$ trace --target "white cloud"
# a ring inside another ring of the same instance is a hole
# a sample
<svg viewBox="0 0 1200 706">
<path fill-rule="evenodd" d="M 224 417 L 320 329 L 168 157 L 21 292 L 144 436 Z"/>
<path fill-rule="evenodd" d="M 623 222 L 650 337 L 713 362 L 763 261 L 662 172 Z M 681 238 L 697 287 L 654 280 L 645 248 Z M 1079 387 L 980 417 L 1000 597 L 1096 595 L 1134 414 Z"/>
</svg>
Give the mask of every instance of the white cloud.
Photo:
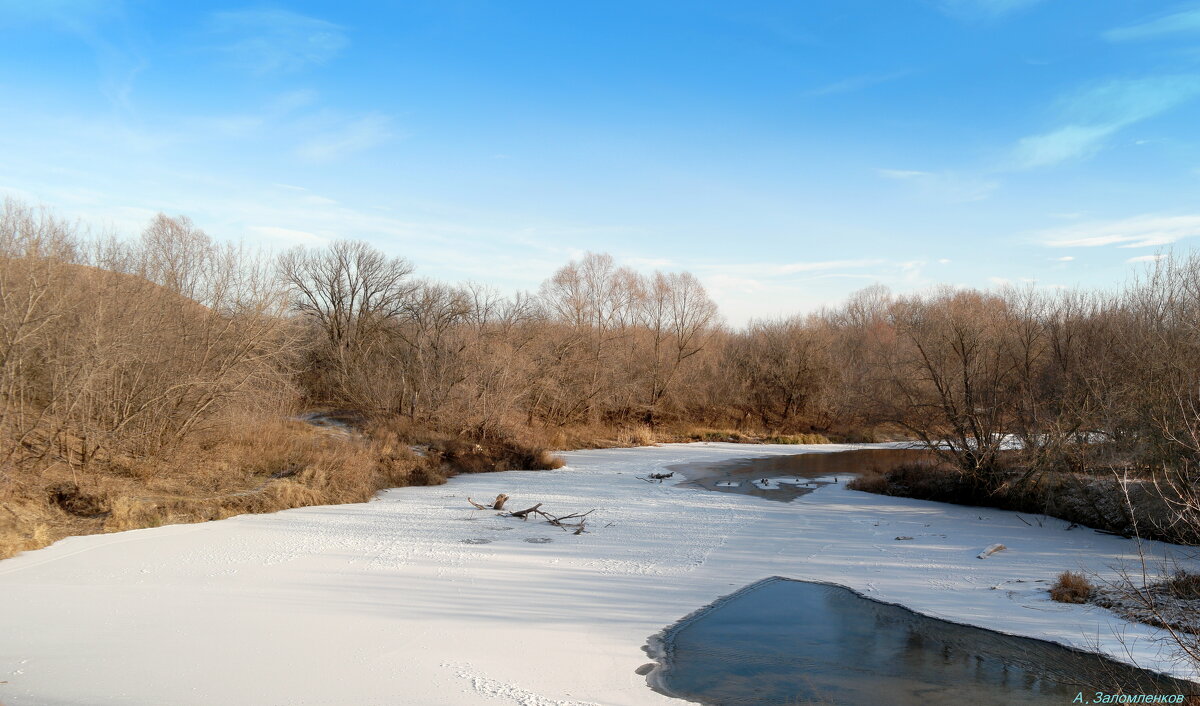
<svg viewBox="0 0 1200 706">
<path fill-rule="evenodd" d="M 329 162 L 380 145 L 393 137 L 390 117 L 375 112 L 363 117 L 345 122 L 311 137 L 302 143 L 297 150 L 297 154 L 303 159 L 314 162 Z"/>
<path fill-rule="evenodd" d="M 1054 261 L 1061 262 L 1071 262 L 1076 258 L 1073 256 L 1061 256 L 1063 257 L 1053 258 Z"/>
<path fill-rule="evenodd" d="M 1200 32 L 1200 8 L 1193 8 L 1164 15 L 1138 24 L 1111 29 L 1103 34 L 1104 38 L 1116 42 L 1131 41 L 1156 38 L 1164 35 L 1194 32 Z"/>
<path fill-rule="evenodd" d="M 1115 221 L 1082 223 L 1077 225 L 1040 231 L 1036 237 L 1045 245 L 1055 247 L 1096 247 L 1114 245 L 1123 248 L 1156 247 L 1170 244 L 1185 238 L 1200 236 L 1200 215 L 1187 215 L 1171 216 L 1148 214 Z"/>
<path fill-rule="evenodd" d="M 806 96 L 823 96 L 854 92 L 876 85 L 889 82 L 909 75 L 913 72 L 908 70 L 885 73 L 858 75 L 839 80 L 807 91 Z"/>
<path fill-rule="evenodd" d="M 883 178 L 909 184 L 920 197 L 935 201 L 951 203 L 967 203 L 987 199 L 1000 186 L 998 181 L 950 172 L 931 172 L 915 170 L 877 169 L 876 173 Z"/>
<path fill-rule="evenodd" d="M 1023 169 L 1049 166 L 1076 159 L 1090 157 L 1101 149 L 1108 138 L 1123 128 L 1167 111 L 1191 100 L 1200 94 L 1200 75 L 1166 75 L 1106 82 L 1071 96 L 1061 102 L 1061 110 L 1068 123 L 1048 132 L 1022 138 L 1014 148 L 1009 161 L 1012 168 Z"/>
<path fill-rule="evenodd" d="M 1155 262 L 1164 258 L 1166 256 L 1162 254 L 1156 254 L 1152 255 L 1146 255 L 1133 257 L 1126 260 L 1127 263 L 1138 263 Z"/>
<path fill-rule="evenodd" d="M 273 243 L 293 245 L 323 245 L 331 240 L 309 232 L 273 226 L 249 226 L 246 230 Z"/>
<path fill-rule="evenodd" d="M 938 264 L 949 264 L 953 261 L 947 258 L 941 258 L 937 260 Z"/>
<path fill-rule="evenodd" d="M 805 261 L 787 263 L 745 263 L 701 264 L 693 265 L 692 269 L 735 276 L 762 278 L 771 278 L 808 273 L 827 273 L 832 270 L 865 268 L 885 264 L 883 259 L 861 259 L 855 260 Z"/>
<path fill-rule="evenodd" d="M 626 257 L 625 257 L 620 260 L 622 264 L 635 268 L 671 268 L 678 266 L 673 260 L 666 258 Z"/>
<path fill-rule="evenodd" d="M 705 285 L 716 293 L 720 294 L 739 293 L 746 294 L 760 292 L 767 286 L 759 280 L 746 277 L 738 277 L 722 273 L 716 273 L 703 278 Z"/>
<path fill-rule="evenodd" d="M 931 177 L 933 176 L 931 173 L 922 171 L 912 170 L 878 169 L 877 172 L 881 177 L 899 180 L 906 180 Z"/>
<path fill-rule="evenodd" d="M 327 21 L 280 9 L 248 9 L 213 13 L 209 27 L 213 33 L 227 42 L 218 49 L 233 66 L 260 74 L 292 72 L 327 62 L 339 53 L 349 43 L 344 28 Z"/>
<path fill-rule="evenodd" d="M 944 12 L 953 16 L 965 19 L 993 19 L 1037 4 L 1043 0 L 937 0 L 936 4 Z"/>
<path fill-rule="evenodd" d="M 1015 147 L 1013 161 L 1017 168 L 1032 168 L 1057 164 L 1072 159 L 1090 156 L 1100 149 L 1104 140 L 1119 128 L 1113 125 L 1087 126 L 1069 125 L 1049 133 L 1022 138 Z"/>
</svg>

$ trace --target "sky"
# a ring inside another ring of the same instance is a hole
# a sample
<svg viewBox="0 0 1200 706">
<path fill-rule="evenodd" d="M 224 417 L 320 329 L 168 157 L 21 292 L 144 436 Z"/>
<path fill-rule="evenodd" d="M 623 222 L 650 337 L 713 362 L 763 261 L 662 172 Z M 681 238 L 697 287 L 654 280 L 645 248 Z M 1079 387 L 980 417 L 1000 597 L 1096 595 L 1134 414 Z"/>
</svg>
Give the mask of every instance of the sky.
<svg viewBox="0 0 1200 706">
<path fill-rule="evenodd" d="M 1114 287 L 1164 252 L 1188 253 L 1200 239 L 1200 3 L 1129 0 L 836 0 L 818 1 L 564 0 L 225 3 L 134 0 L 0 0 L 0 192 L 106 231 L 137 235 L 157 212 L 187 215 L 212 236 L 277 250 L 353 237 L 412 260 L 423 277 L 490 284 L 503 291 L 534 289 L 557 268 L 587 251 L 607 252 L 636 270 L 689 270 L 699 276 L 730 322 L 809 311 L 877 282 L 906 293 L 942 283 L 961 286 Z"/>
</svg>

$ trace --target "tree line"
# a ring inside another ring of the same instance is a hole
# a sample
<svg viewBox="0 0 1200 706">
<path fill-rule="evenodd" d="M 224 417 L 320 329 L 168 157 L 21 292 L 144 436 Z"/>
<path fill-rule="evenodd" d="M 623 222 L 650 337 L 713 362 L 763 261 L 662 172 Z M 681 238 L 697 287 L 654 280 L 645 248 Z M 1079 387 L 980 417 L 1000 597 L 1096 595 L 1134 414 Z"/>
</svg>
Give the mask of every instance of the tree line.
<svg viewBox="0 0 1200 706">
<path fill-rule="evenodd" d="M 11 484 L 20 468 L 55 463 L 82 468 L 99 456 L 165 454 L 195 435 L 304 407 L 344 409 L 486 441 L 551 429 L 640 429 L 664 438 L 690 427 L 781 434 L 806 432 L 853 440 L 897 432 L 926 442 L 984 483 L 994 476 L 1006 449 L 1019 445 L 1030 473 L 1105 463 L 1191 474 L 1200 455 L 1200 257 L 1166 257 L 1122 287 L 1108 291 L 1051 290 L 1029 287 L 990 291 L 946 287 L 902 296 L 877 285 L 858 292 L 841 305 L 807 314 L 727 326 L 697 277 L 685 272 L 639 273 L 592 252 L 556 270 L 535 292 L 504 295 L 484 285 L 445 283 L 419 278 L 413 263 L 354 240 L 272 254 L 214 241 L 185 217 L 157 216 L 136 240 L 92 235 L 53 215 L 9 200 L 0 216 L 0 427 L 6 478 Z"/>
</svg>

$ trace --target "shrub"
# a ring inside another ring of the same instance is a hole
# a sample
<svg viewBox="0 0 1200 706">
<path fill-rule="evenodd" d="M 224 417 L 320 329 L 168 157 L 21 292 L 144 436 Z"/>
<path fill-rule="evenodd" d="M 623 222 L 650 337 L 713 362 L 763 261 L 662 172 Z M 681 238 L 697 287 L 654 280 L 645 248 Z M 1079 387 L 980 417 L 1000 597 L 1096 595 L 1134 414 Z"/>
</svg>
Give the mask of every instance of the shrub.
<svg viewBox="0 0 1200 706">
<path fill-rule="evenodd" d="M 850 480 L 847 484 L 848 489 L 884 495 L 888 494 L 889 486 L 889 482 L 886 476 L 873 469 Z"/>
<path fill-rule="evenodd" d="M 1057 602 L 1078 604 L 1087 603 L 1093 592 L 1093 587 L 1086 577 L 1080 573 L 1067 571 L 1060 574 L 1054 584 L 1049 591 L 1051 599 Z"/>
<path fill-rule="evenodd" d="M 1200 574 L 1183 571 L 1178 571 L 1165 582 L 1168 592 L 1173 596 L 1177 598 L 1189 600 L 1200 599 Z"/>
<path fill-rule="evenodd" d="M 652 446 L 656 441 L 655 433 L 652 428 L 647 425 L 638 426 L 621 429 L 618 434 L 617 440 L 621 445 L 636 446 Z"/>
<path fill-rule="evenodd" d="M 821 434 L 817 433 L 803 433 L 791 435 L 770 435 L 763 439 L 763 443 L 772 444 L 827 444 L 832 442 L 828 438 Z"/>
</svg>

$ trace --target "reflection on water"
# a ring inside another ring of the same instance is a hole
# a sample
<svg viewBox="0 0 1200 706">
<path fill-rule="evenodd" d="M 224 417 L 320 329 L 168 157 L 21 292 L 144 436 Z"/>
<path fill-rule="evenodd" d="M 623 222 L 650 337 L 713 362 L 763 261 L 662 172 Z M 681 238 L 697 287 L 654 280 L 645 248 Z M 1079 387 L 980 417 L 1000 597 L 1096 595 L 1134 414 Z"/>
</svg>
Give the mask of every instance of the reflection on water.
<svg viewBox="0 0 1200 706">
<path fill-rule="evenodd" d="M 700 486 L 710 490 L 751 495 L 787 502 L 837 480 L 844 483 L 849 477 L 871 468 L 886 471 L 900 464 L 932 459 L 932 453 L 922 449 L 859 449 L 839 452 L 818 452 L 698 464 L 684 464 L 668 467 L 684 476 L 687 484 Z"/>
<path fill-rule="evenodd" d="M 1103 658 L 1047 642 L 1003 634 L 923 616 L 905 608 L 868 599 L 842 586 L 774 578 L 761 581 L 684 619 L 653 640 L 648 650 L 663 664 L 648 677 L 657 691 L 714 705 L 826 703 L 833 704 L 957 705 L 1070 704 L 1081 691 L 1085 703 L 1098 691 L 1114 692 L 1118 687 L 1131 694 L 1180 694 L 1196 687 Z"/>
</svg>

